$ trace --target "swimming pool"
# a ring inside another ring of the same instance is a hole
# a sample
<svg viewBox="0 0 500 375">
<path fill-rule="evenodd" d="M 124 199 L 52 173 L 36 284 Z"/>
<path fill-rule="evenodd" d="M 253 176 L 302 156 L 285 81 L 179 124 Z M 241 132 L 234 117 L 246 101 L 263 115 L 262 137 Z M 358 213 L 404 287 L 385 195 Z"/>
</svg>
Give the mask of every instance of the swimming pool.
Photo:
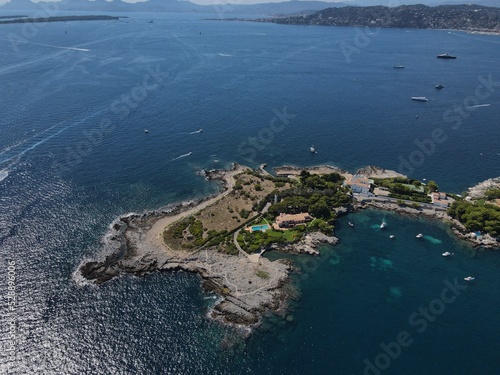
<svg viewBox="0 0 500 375">
<path fill-rule="evenodd" d="M 265 231 L 269 229 L 271 227 L 267 224 L 262 224 L 264 225 L 256 225 L 251 227 L 252 232 L 257 231 Z"/>
</svg>

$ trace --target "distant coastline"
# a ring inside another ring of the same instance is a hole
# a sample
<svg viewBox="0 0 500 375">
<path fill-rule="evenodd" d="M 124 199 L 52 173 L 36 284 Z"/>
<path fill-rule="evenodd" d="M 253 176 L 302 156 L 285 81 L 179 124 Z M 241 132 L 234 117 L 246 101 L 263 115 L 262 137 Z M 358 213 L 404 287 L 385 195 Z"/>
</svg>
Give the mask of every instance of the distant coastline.
<svg viewBox="0 0 500 375">
<path fill-rule="evenodd" d="M 427 6 L 420 4 L 418 5 L 405 5 L 396 7 L 376 6 L 366 6 L 362 7 L 352 6 L 325 9 L 308 15 L 291 15 L 245 20 L 249 21 L 273 23 L 292 25 L 339 26 L 351 27 L 382 28 L 423 29 L 446 30 L 454 30 L 493 35 L 500 35 L 500 8 L 480 6 L 471 4 L 455 5 Z"/>
<path fill-rule="evenodd" d="M 132 214 L 115 219 L 103 240 L 103 246 L 112 252 L 103 259 L 83 261 L 76 273 L 91 282 L 100 284 L 122 274 L 146 275 L 152 272 L 179 270 L 196 273 L 201 277 L 205 290 L 214 293 L 220 297 L 210 313 L 211 317 L 224 323 L 246 328 L 257 327 L 266 311 L 285 314 L 290 291 L 287 285 L 293 266 L 289 261 L 279 260 L 272 262 L 260 256 L 265 248 L 256 253 L 247 253 L 238 244 L 239 233 L 259 220 L 260 212 L 267 212 L 270 202 L 258 209 L 234 229 L 220 232 L 203 228 L 203 224 L 196 224 L 197 220 L 221 217 L 222 222 L 226 222 L 222 211 L 239 196 L 246 200 L 248 188 L 241 185 L 253 180 L 252 188 L 258 186 L 257 191 L 266 190 L 275 185 L 287 190 L 287 180 L 307 179 L 312 176 L 309 181 L 315 181 L 322 176 L 356 176 L 332 166 L 301 167 L 287 166 L 275 168 L 277 178 L 265 171 L 265 163 L 257 170 L 235 164 L 230 171 L 221 170 L 203 171 L 207 179 L 221 181 L 223 189 L 219 194 L 204 198 L 197 202 L 188 202 L 142 214 Z M 491 238 L 486 242 L 469 236 L 465 227 L 447 214 L 445 209 L 438 209 L 429 204 L 403 203 L 398 199 L 353 193 L 353 204 L 335 209 L 336 216 L 370 207 L 413 216 L 424 215 L 441 220 L 452 225 L 454 233 L 475 246 L 498 248 L 498 242 Z M 333 245 L 339 242 L 338 238 L 318 232 L 299 231 L 302 235 L 299 241 L 272 243 L 269 248 L 295 253 L 319 254 L 315 248 L 325 243 Z M 407 177 L 395 172 L 371 166 L 356 171 L 374 179 L 402 179 Z M 477 194 L 499 183 L 500 179 L 492 179 L 492 183 L 486 182 L 470 194 Z"/>
<path fill-rule="evenodd" d="M 121 18 L 129 18 L 127 17 L 122 17 L 103 15 L 88 15 L 84 16 L 69 16 L 47 17 L 43 17 L 31 18 L 24 16 L 6 16 L 1 18 L 10 18 L 6 20 L 0 20 L 0 24 L 5 24 L 28 23 L 42 23 L 59 22 L 82 21 L 103 21 L 118 20 Z M 13 18 L 15 17 L 23 17 L 21 18 Z"/>
</svg>

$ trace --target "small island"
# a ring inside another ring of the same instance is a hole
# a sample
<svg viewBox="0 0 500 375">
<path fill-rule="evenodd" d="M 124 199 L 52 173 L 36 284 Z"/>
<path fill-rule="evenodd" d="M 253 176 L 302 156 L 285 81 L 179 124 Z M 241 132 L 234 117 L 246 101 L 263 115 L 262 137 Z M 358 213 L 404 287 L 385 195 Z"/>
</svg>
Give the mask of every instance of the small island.
<svg viewBox="0 0 500 375">
<path fill-rule="evenodd" d="M 200 172 L 209 180 L 221 181 L 222 193 L 193 202 L 187 202 L 162 210 L 120 217 L 114 221 L 103 241 L 105 248 L 113 251 L 103 259 L 87 261 L 80 265 L 79 273 L 88 281 L 100 284 L 122 274 L 145 275 L 152 272 L 181 270 L 196 273 L 202 278 L 204 290 L 220 297 L 208 315 L 225 323 L 247 328 L 258 326 L 265 312 L 285 313 L 290 295 L 294 293 L 287 281 L 294 270 L 292 262 L 282 259 L 271 261 L 261 255 L 268 250 L 319 255 L 318 247 L 325 243 L 333 245 L 340 241 L 334 235 L 336 217 L 369 207 L 394 211 L 409 215 L 426 215 L 449 223 L 457 235 L 475 245 L 484 248 L 500 248 L 500 178 L 491 179 L 471 189 L 466 197 L 440 192 L 437 184 L 431 180 L 426 183 L 412 179 L 392 171 L 370 166 L 359 170 L 353 174 L 332 166 L 321 166 L 306 168 L 290 166 L 275 168 L 275 175 L 268 173 L 263 164 L 258 170 L 235 164 L 230 170 L 213 170 Z"/>
<path fill-rule="evenodd" d="M 28 23 L 43 23 L 58 22 L 81 21 L 101 21 L 118 20 L 121 18 L 128 18 L 126 17 L 120 17 L 104 15 L 80 15 L 78 16 L 65 16 L 43 17 L 38 17 L 34 18 L 23 16 L 5 16 L 3 20 L 0 20 L 0 24 Z"/>
</svg>

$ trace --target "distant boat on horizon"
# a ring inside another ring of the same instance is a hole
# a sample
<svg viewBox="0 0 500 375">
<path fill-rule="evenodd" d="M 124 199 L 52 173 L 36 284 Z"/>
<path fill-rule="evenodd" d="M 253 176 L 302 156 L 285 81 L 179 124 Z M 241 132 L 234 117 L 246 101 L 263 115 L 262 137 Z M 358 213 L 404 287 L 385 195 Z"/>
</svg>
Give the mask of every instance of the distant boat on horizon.
<svg viewBox="0 0 500 375">
<path fill-rule="evenodd" d="M 425 97 L 411 97 L 412 100 L 417 101 L 427 102 L 429 100 Z"/>
<path fill-rule="evenodd" d="M 445 54 L 441 54 L 437 55 L 437 58 L 448 59 L 455 59 L 458 57 L 448 54 L 450 53 L 443 53 Z"/>
</svg>

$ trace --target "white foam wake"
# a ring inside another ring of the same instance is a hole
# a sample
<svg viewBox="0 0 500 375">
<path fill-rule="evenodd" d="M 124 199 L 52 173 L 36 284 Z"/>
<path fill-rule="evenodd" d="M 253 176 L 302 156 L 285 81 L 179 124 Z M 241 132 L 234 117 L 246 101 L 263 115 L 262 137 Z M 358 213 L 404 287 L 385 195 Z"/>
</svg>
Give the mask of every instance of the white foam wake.
<svg viewBox="0 0 500 375">
<path fill-rule="evenodd" d="M 467 107 L 465 108 L 470 109 L 484 107 L 488 107 L 492 104 L 480 104 L 476 105 Z"/>
<path fill-rule="evenodd" d="M 0 170 L 0 182 L 7 178 L 9 174 L 8 170 Z"/>
<path fill-rule="evenodd" d="M 186 157 L 190 156 L 193 153 L 191 152 L 184 154 L 177 157 L 171 160 L 172 161 L 173 161 Z"/>
</svg>

